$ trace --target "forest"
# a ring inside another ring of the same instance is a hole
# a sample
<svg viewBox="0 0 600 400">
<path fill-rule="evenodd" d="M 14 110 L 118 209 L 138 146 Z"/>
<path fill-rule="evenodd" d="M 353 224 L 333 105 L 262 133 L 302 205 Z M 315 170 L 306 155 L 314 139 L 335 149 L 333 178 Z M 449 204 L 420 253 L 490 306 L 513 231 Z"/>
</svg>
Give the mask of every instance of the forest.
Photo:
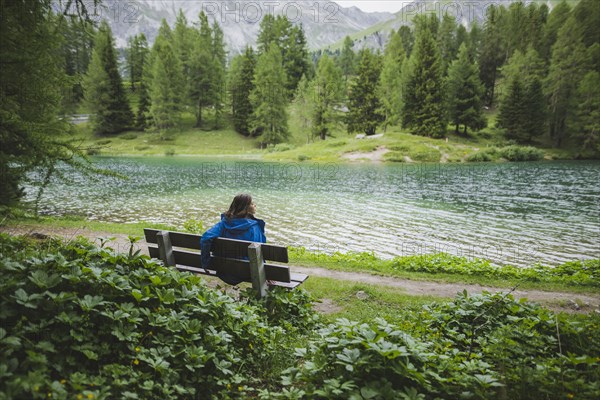
<svg viewBox="0 0 600 400">
<path fill-rule="evenodd" d="M 600 45 L 598 31 L 600 12 L 594 0 L 582 0 L 573 7 L 565 1 L 550 9 L 545 5 L 517 3 L 488 7 L 485 24 L 472 23 L 468 29 L 447 15 L 418 15 L 412 24 L 391 32 L 384 52 L 356 48 L 348 36 L 341 50 L 309 52 L 302 26 L 291 24 L 285 17 L 268 15 L 262 20 L 256 48 L 249 47 L 241 54 L 228 54 L 219 23 L 210 23 L 203 12 L 196 21 L 187 21 L 181 11 L 173 28 L 163 21 L 156 39 L 151 45 L 143 34 L 130 38 L 127 49 L 117 49 L 108 23 L 94 24 L 87 15 L 86 5 L 80 0 L 70 1 L 79 12 L 71 14 L 54 10 L 49 0 L 26 3 L 3 2 L 2 26 L 1 121 L 3 127 L 0 163 L 3 173 L 1 202 L 6 205 L 21 197 L 19 184 L 29 170 L 40 168 L 51 176 L 57 160 L 88 169 L 93 167 L 78 157 L 86 150 L 63 134 L 74 129 L 63 116 L 83 109 L 91 114 L 91 128 L 96 136 L 106 136 L 130 130 L 155 131 L 159 137 L 181 126 L 183 114 L 194 114 L 196 127 L 211 131 L 229 123 L 242 135 L 257 138 L 261 148 L 287 142 L 290 103 L 301 109 L 301 126 L 310 140 L 326 140 L 341 125 L 346 132 L 372 135 L 394 125 L 413 134 L 442 139 L 452 132 L 465 136 L 488 127 L 512 144 L 576 147 L 581 157 L 595 157 L 598 153 Z M 489 109 L 496 111 L 492 119 L 484 112 Z"/>
</svg>

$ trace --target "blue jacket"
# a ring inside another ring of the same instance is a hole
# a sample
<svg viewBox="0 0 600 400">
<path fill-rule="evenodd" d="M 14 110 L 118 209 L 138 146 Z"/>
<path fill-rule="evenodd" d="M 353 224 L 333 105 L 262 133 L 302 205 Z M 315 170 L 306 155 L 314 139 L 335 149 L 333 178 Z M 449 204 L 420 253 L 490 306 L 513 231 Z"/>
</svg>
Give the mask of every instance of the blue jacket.
<svg viewBox="0 0 600 400">
<path fill-rule="evenodd" d="M 201 260 L 203 268 L 210 268 L 210 251 L 213 239 L 219 237 L 256 242 L 262 243 L 266 243 L 265 228 L 265 221 L 253 217 L 249 218 L 244 218 L 228 219 L 222 213 L 221 221 L 213 226 L 204 233 L 201 238 Z M 240 283 L 240 281 L 225 276 L 217 275 L 226 282 L 234 285 Z"/>
</svg>

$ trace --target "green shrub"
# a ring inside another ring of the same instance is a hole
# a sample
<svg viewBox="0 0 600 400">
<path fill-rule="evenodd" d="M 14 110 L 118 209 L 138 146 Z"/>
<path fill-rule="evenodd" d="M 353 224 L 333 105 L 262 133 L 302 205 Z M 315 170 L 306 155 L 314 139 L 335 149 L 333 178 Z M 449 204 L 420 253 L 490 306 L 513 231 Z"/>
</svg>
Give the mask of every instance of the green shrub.
<svg viewBox="0 0 600 400">
<path fill-rule="evenodd" d="M 524 147 L 513 145 L 502 148 L 499 150 L 500 156 L 510 161 L 536 161 L 544 159 L 544 153 L 542 150 L 532 147 Z"/>
<path fill-rule="evenodd" d="M 300 161 L 306 161 L 312 159 L 309 156 L 302 154 L 297 156 L 299 162 Z"/>
<path fill-rule="evenodd" d="M 148 145 L 138 145 L 140 146 L 136 146 L 135 145 L 134 150 L 138 151 L 142 151 L 150 149 L 150 146 Z"/>
<path fill-rule="evenodd" d="M 109 144 L 113 141 L 109 139 L 104 139 L 96 141 L 97 146 L 98 145 L 102 145 L 100 146 Z"/>
<path fill-rule="evenodd" d="M 165 155 L 168 156 L 174 156 L 176 152 L 175 153 L 175 149 L 171 148 L 170 148 L 166 150 L 165 151 Z"/>
<path fill-rule="evenodd" d="M 86 150 L 86 154 L 91 156 L 95 155 L 99 155 L 101 152 L 99 148 L 91 147 L 87 149 Z"/>
<path fill-rule="evenodd" d="M 0 235 L 0 310 L 0 371 L 3 377 L 0 399 L 47 398 L 71 399 L 80 396 L 97 399 L 152 398 L 168 399 L 246 397 L 253 384 L 267 372 L 259 367 L 281 353 L 292 353 L 291 349 L 280 348 L 289 334 L 280 326 L 269 324 L 257 307 L 238 302 L 220 292 L 207 288 L 201 278 L 166 267 L 132 250 L 127 254 L 119 254 L 107 248 L 99 249 L 84 241 L 75 241 L 65 245 L 54 241 L 37 244 Z"/>
<path fill-rule="evenodd" d="M 202 221 L 194 219 L 189 219 L 184 222 L 183 227 L 186 232 L 189 232 L 195 234 L 200 234 L 204 233 L 204 230 Z"/>
<path fill-rule="evenodd" d="M 466 159 L 467 162 L 489 162 L 493 160 L 493 158 L 491 154 L 490 154 L 486 151 L 478 151 L 478 152 L 470 154 Z"/>
<path fill-rule="evenodd" d="M 137 138 L 138 137 L 137 134 L 133 133 L 127 133 L 120 136 L 120 138 L 124 140 L 133 140 Z"/>
<path fill-rule="evenodd" d="M 327 143 L 327 147 L 341 147 L 349 143 L 348 142 L 347 140 L 328 140 Z"/>
<path fill-rule="evenodd" d="M 449 303 L 434 303 L 413 314 L 407 331 L 378 318 L 372 323 L 358 323 L 343 319 L 320 330 L 319 335 L 304 348 L 297 349 L 298 365 L 285 371 L 284 383 L 295 390 L 298 398 L 357 399 L 413 399 L 458 398 L 481 399 L 499 398 L 522 399 L 549 398 L 593 398 L 599 388 L 600 370 L 600 359 L 594 356 L 599 350 L 600 316 L 585 317 L 586 323 L 591 326 L 582 330 L 579 324 L 523 300 L 516 301 L 511 295 L 502 293 L 470 295 L 464 292 Z M 561 345 L 557 343 L 557 328 L 561 333 Z"/>
</svg>

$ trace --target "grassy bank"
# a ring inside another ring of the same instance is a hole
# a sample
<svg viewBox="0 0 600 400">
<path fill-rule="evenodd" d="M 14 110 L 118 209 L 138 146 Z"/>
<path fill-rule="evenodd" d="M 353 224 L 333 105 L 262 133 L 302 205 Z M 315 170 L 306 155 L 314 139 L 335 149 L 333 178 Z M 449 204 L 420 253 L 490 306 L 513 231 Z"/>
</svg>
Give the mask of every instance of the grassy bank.
<svg viewBox="0 0 600 400">
<path fill-rule="evenodd" d="M 511 288 L 517 286 L 521 289 L 530 289 L 579 293 L 597 293 L 600 289 L 600 260 L 591 260 L 583 263 L 576 261 L 564 264 L 556 268 L 538 265 L 525 269 L 509 266 L 498 267 L 493 265 L 487 260 L 471 259 L 444 254 L 407 256 L 387 260 L 381 259 L 370 253 L 340 253 L 330 254 L 310 252 L 302 248 L 290 248 L 290 264 L 300 266 L 317 267 L 341 271 L 360 272 L 420 281 L 429 281 L 445 283 L 463 283 L 502 288 Z M 63 230 L 82 235 L 97 232 L 99 236 L 118 234 L 139 237 L 143 237 L 143 228 L 149 227 L 168 230 L 185 231 L 185 227 L 159 225 L 147 223 L 125 224 L 90 221 L 74 217 L 44 217 L 36 218 L 21 216 L 17 218 L 6 218 L 2 224 L 8 227 L 19 227 L 34 230 L 38 228 L 55 229 L 59 232 Z"/>
<path fill-rule="evenodd" d="M 475 134 L 457 135 L 449 126 L 448 139 L 435 139 L 412 135 L 397 126 L 389 127 L 385 133 L 372 138 L 359 138 L 346 132 L 341 116 L 328 140 L 312 139 L 308 128 L 304 128 L 299 110 L 292 104 L 289 108 L 289 125 L 290 135 L 288 142 L 262 149 L 256 138 L 248 138 L 235 132 L 228 115 L 224 116 L 219 128 L 215 129 L 212 117 L 208 117 L 204 125 L 199 128 L 194 127 L 195 122 L 193 114 L 184 114 L 179 128 L 164 132 L 153 131 L 139 132 L 132 131 L 101 137 L 93 135 L 87 122 L 76 127 L 76 138 L 83 146 L 90 147 L 89 154 L 110 156 L 189 155 L 228 156 L 259 158 L 267 160 L 294 161 L 343 162 L 352 161 L 413 162 L 465 162 L 520 161 L 544 159 L 574 159 L 578 153 L 574 150 L 562 150 L 552 149 L 543 143 L 538 144 L 542 149 L 516 147 L 507 142 L 497 130 L 489 128 Z M 494 121 L 495 112 L 488 112 L 488 119 Z"/>
</svg>

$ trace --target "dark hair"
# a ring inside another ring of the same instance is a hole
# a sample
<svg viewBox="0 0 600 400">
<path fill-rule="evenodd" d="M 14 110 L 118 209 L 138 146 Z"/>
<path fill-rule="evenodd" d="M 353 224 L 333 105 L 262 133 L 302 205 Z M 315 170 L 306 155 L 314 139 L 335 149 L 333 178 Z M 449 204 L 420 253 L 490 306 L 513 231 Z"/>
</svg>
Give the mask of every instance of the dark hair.
<svg viewBox="0 0 600 400">
<path fill-rule="evenodd" d="M 228 210 L 225 214 L 226 218 L 230 219 L 235 218 L 246 218 L 251 215 L 248 211 L 250 206 L 252 203 L 252 196 L 249 194 L 237 194 L 234 198 Z"/>
</svg>

